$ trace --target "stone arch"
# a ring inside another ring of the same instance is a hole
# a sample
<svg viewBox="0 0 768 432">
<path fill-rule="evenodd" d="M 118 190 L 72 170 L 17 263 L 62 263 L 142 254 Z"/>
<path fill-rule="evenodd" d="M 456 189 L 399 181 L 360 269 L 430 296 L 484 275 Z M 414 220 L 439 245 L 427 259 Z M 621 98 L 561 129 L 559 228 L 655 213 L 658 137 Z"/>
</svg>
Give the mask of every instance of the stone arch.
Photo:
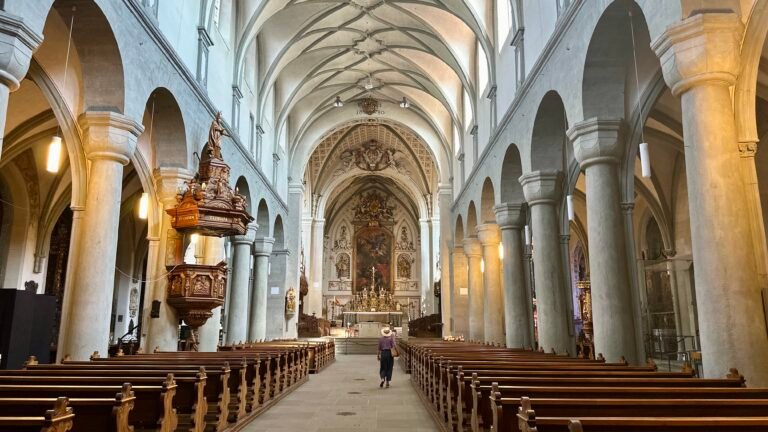
<svg viewBox="0 0 768 432">
<path fill-rule="evenodd" d="M 476 207 L 474 201 L 470 201 L 467 212 L 467 221 L 465 235 L 467 237 L 476 237 L 477 215 Z"/>
<path fill-rule="evenodd" d="M 236 191 L 237 191 L 246 198 L 246 209 L 249 214 L 252 214 L 253 207 L 252 206 L 252 199 L 251 194 L 247 180 L 244 176 L 240 176 L 237 180 L 235 184 Z"/>
<path fill-rule="evenodd" d="M 284 228 L 282 219 L 282 215 L 277 215 L 273 227 L 272 236 L 275 240 L 274 244 L 273 249 L 277 250 L 281 250 L 285 247 L 284 232 Z"/>
<path fill-rule="evenodd" d="M 566 145 L 567 141 L 566 132 L 568 123 L 563 102 L 560 96 L 555 90 L 546 93 L 541 101 L 535 118 L 531 142 L 531 170 L 563 170 L 565 165 Z"/>
<path fill-rule="evenodd" d="M 167 88 L 158 87 L 150 95 L 146 103 L 143 123 L 145 127 L 144 134 L 153 156 L 150 160 L 153 167 L 175 167 L 186 168 L 188 164 L 188 153 L 184 118 L 175 96 Z M 142 139 L 140 138 L 140 149 Z"/>
<path fill-rule="evenodd" d="M 500 185 L 500 197 L 502 203 L 517 203 L 525 201 L 522 188 L 519 179 L 523 175 L 521 160 L 519 150 L 515 144 L 511 144 L 506 150 L 502 165 Z"/>
<path fill-rule="evenodd" d="M 494 210 L 495 200 L 495 193 L 493 184 L 490 178 L 488 177 L 484 180 L 481 197 L 481 223 L 495 223 L 495 214 Z"/>
<path fill-rule="evenodd" d="M 600 18 L 592 34 L 585 60 L 582 84 L 582 100 L 583 118 L 606 117 L 610 118 L 625 117 L 627 93 L 633 91 L 635 99 L 639 90 L 636 83 L 633 52 L 637 59 L 638 68 L 653 64 L 652 69 L 659 69 L 659 60 L 650 48 L 650 36 L 645 17 L 640 7 L 632 0 L 617 0 L 607 7 Z M 638 70 L 638 81 L 643 84 L 648 73 Z"/>
<path fill-rule="evenodd" d="M 261 199 L 258 204 L 256 216 L 256 222 L 259 228 L 257 229 L 256 238 L 263 238 L 270 237 L 270 222 L 269 211 L 268 206 L 266 200 Z"/>
<path fill-rule="evenodd" d="M 455 245 L 457 246 L 461 245 L 464 239 L 464 229 L 462 217 L 463 216 L 459 215 L 456 220 L 455 226 L 454 241 Z"/>
<path fill-rule="evenodd" d="M 74 24 L 72 28 L 73 49 L 77 50 L 81 69 L 81 81 L 83 85 L 83 102 L 82 111 L 110 111 L 123 113 L 125 106 L 125 89 L 123 63 L 121 54 L 114 34 L 111 25 L 99 6 L 92 0 L 56 0 L 53 5 L 53 9 L 68 25 L 74 16 Z"/>
</svg>

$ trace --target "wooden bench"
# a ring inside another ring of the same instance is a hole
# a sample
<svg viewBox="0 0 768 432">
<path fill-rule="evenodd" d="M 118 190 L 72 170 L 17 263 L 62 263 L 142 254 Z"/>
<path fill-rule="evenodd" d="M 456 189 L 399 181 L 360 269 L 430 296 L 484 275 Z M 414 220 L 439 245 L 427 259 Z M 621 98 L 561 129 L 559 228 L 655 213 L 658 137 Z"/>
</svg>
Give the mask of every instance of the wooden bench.
<svg viewBox="0 0 768 432">
<path fill-rule="evenodd" d="M 28 401 L 21 400 L 15 401 L 8 401 L 6 405 L 0 404 L 0 432 L 63 432 L 70 431 L 73 426 L 74 417 L 73 409 L 68 406 L 69 402 L 67 397 L 59 397 L 52 404 L 48 401 L 42 401 L 38 400 Z M 12 413 L 8 413 L 4 412 L 3 406 L 15 408 Z M 30 415 L 25 415 L 20 414 L 21 411 L 26 411 L 25 405 L 29 407 Z"/>
<path fill-rule="evenodd" d="M 28 386 L 0 385 L 0 416 L 4 417 L 15 416 L 33 418 L 44 412 L 45 407 L 49 407 L 59 402 L 60 397 L 56 396 L 64 392 L 77 396 L 68 398 L 68 403 L 71 410 L 80 414 L 72 423 L 72 432 L 104 431 L 109 432 L 133 432 L 128 419 L 136 401 L 134 390 L 129 383 L 122 386 L 68 386 L 64 388 L 53 386 Z"/>
</svg>

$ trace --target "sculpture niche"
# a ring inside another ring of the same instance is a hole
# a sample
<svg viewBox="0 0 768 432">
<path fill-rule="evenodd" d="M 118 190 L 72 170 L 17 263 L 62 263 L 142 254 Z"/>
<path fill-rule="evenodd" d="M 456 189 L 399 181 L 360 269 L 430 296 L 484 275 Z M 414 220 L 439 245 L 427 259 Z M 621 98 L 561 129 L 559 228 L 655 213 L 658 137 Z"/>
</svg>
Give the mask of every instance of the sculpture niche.
<svg viewBox="0 0 768 432">
<path fill-rule="evenodd" d="M 167 210 L 173 228 L 184 235 L 196 234 L 202 236 L 222 237 L 245 234 L 248 225 L 253 219 L 246 209 L 246 198 L 229 186 L 230 167 L 223 160 L 221 149 L 221 138 L 228 135 L 221 123 L 221 113 L 218 113 L 211 126 L 208 140 L 203 150 L 198 170 L 194 178 L 186 183 L 186 189 L 181 191 L 177 197 L 178 205 Z M 223 261 L 215 265 L 206 265 L 182 262 L 177 256 L 177 262 L 170 268 L 168 273 L 169 283 L 167 303 L 176 309 L 179 315 L 192 330 L 191 350 L 197 350 L 197 331 L 212 315 L 212 310 L 224 304 L 227 274 L 227 264 Z"/>
</svg>

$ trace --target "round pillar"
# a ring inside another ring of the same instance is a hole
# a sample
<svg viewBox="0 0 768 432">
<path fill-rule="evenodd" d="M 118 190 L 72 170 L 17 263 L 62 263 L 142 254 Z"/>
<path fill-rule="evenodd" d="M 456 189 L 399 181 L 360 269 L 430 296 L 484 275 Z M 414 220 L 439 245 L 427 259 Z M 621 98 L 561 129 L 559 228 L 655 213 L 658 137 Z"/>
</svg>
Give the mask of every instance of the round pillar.
<svg viewBox="0 0 768 432">
<path fill-rule="evenodd" d="M 482 246 L 482 252 L 484 265 L 483 280 L 485 294 L 484 299 L 484 332 L 485 342 L 498 344 L 505 343 L 504 328 L 504 306 L 501 283 L 501 269 L 499 251 L 499 246 L 501 239 L 500 231 L 497 225 L 493 223 L 487 223 L 477 226 L 478 238 Z"/>
<path fill-rule="evenodd" d="M 233 247 L 233 254 L 229 302 L 226 341 L 229 345 L 248 341 L 248 327 L 249 305 L 248 301 L 250 276 L 251 252 L 257 227 L 252 224 L 244 235 L 232 237 Z"/>
<path fill-rule="evenodd" d="M 467 261 L 467 268 L 469 295 L 468 309 L 469 315 L 469 339 L 473 341 L 484 341 L 484 302 L 483 275 L 481 271 L 482 250 L 482 246 L 479 240 L 475 237 L 468 237 L 463 240 L 464 253 Z"/>
<path fill-rule="evenodd" d="M 269 261 L 275 240 L 274 238 L 263 238 L 255 240 L 254 245 L 254 265 L 253 294 L 251 297 L 249 326 L 248 337 L 250 341 L 262 340 L 266 338 L 266 328 L 268 292 Z"/>
</svg>

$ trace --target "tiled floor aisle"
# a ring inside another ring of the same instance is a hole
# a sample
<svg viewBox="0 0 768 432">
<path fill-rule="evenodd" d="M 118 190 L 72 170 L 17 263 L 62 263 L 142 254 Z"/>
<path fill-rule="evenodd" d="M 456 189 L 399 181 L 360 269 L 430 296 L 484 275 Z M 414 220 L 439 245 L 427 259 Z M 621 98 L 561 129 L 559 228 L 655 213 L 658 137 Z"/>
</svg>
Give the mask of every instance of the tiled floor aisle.
<svg viewBox="0 0 768 432">
<path fill-rule="evenodd" d="M 243 432 L 351 432 L 355 431 L 429 432 L 438 430 L 409 380 L 411 376 L 405 375 L 399 364 L 395 365 L 392 386 L 388 389 L 379 389 L 378 363 L 373 355 L 338 355 L 336 362 L 317 375 L 311 375 L 309 381 L 282 400 L 247 426 Z"/>
</svg>

